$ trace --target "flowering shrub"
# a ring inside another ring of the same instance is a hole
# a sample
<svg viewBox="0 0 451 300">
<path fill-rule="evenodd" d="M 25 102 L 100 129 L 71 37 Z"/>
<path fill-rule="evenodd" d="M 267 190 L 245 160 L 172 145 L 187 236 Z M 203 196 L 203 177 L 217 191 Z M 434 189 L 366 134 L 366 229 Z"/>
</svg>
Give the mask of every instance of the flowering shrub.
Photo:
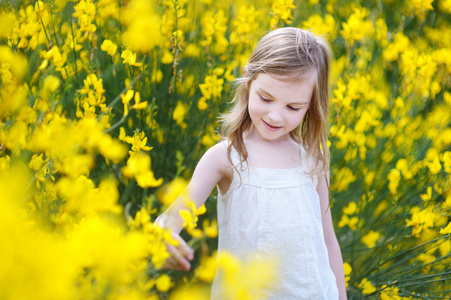
<svg viewBox="0 0 451 300">
<path fill-rule="evenodd" d="M 249 1 L 44 0 L 40 1 L 9 1 L 0 3 L 0 185 L 1 196 L 0 299 L 206 299 L 216 269 L 226 275 L 229 299 L 256 299 L 255 286 L 265 286 L 271 281 L 270 266 L 262 262 L 244 266 L 227 254 L 215 257 L 215 197 L 211 196 L 204 208 L 191 207 L 181 212 L 187 230 L 184 236 L 197 251 L 193 271 L 185 273 L 160 269 L 168 256 L 165 243 L 177 244 L 168 232 L 153 224 L 154 218 L 180 194 L 202 153 L 220 139 L 215 133 L 218 114 L 226 109 L 230 91 L 228 83 L 238 76 L 258 39 L 268 30 L 284 26 L 298 26 L 326 36 L 333 50 L 330 144 L 332 158 L 331 175 L 331 208 L 345 263 L 344 267 L 349 298 L 376 297 L 382 299 L 437 299 L 449 295 L 451 254 L 450 226 L 451 192 L 451 31 L 450 27 L 451 1 L 324 1 L 312 0 L 299 3 L 283 0 Z"/>
</svg>

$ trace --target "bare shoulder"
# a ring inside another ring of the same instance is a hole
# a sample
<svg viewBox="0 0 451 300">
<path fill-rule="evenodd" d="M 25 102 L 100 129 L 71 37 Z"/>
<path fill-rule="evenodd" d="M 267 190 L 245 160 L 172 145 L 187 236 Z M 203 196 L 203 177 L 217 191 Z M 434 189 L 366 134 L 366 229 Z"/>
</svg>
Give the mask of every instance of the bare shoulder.
<svg viewBox="0 0 451 300">
<path fill-rule="evenodd" d="M 202 157 L 196 169 L 203 170 L 209 170 L 210 174 L 215 174 L 216 180 L 221 181 L 224 177 L 228 177 L 231 173 L 232 167 L 230 161 L 228 160 L 227 149 L 227 143 L 223 142 L 220 142 L 208 149 Z"/>
<path fill-rule="evenodd" d="M 231 165 L 228 159 L 227 152 L 227 143 L 223 142 L 220 142 L 213 146 L 207 150 L 201 160 L 205 160 L 211 163 L 217 164 L 218 167 L 227 167 L 231 166 Z"/>
<path fill-rule="evenodd" d="M 201 160 L 200 164 L 211 169 L 213 174 L 217 174 L 218 175 L 216 183 L 222 193 L 226 192 L 232 181 L 233 175 L 233 167 L 230 161 L 229 161 L 227 152 L 228 148 L 228 144 L 225 142 L 220 142 L 209 149 L 204 155 Z"/>
</svg>

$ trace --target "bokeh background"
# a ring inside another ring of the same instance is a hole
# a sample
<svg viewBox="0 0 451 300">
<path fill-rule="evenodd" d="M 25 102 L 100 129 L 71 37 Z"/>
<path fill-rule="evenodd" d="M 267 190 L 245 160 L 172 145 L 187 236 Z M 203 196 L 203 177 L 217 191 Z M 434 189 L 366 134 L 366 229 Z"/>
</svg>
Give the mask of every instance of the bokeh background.
<svg viewBox="0 0 451 300">
<path fill-rule="evenodd" d="M 191 272 L 161 270 L 167 256 L 164 243 L 174 243 L 169 234 L 151 222 L 183 191 L 201 154 L 218 141 L 218 115 L 228 108 L 232 93 L 230 82 L 239 75 L 258 39 L 270 30 L 286 26 L 301 27 L 323 36 L 330 43 L 334 56 L 331 80 L 332 92 L 330 101 L 331 207 L 337 236 L 342 248 L 349 299 L 448 299 L 451 294 L 450 221 L 451 195 L 450 177 L 451 169 L 451 0 L 373 0 L 291 1 L 287 0 L 235 1 L 72 0 L 4 1 L 0 5 L 0 266 L 0 299 L 209 299 L 209 287 L 216 270 L 226 275 L 225 299 L 259 299 L 255 290 L 272 282 L 277 275 L 266 271 L 271 262 L 243 265 L 228 255 L 216 256 L 216 202 L 215 191 L 201 209 L 191 206 L 182 213 L 186 229 L 182 235 L 197 251 Z"/>
</svg>

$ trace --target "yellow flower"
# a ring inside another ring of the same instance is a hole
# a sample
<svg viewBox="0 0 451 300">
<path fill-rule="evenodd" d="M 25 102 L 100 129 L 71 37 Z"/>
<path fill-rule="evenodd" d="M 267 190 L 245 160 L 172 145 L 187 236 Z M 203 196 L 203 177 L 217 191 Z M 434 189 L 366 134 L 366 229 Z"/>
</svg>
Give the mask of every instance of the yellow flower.
<svg viewBox="0 0 451 300">
<path fill-rule="evenodd" d="M 160 28 L 161 20 L 154 10 L 154 3 L 146 0 L 132 0 L 122 12 L 121 18 L 121 22 L 125 25 L 126 29 L 121 35 L 121 39 L 127 46 L 127 47 L 133 51 L 144 53 L 148 53 L 154 49 L 155 47 L 159 45 L 161 39 Z"/>
<path fill-rule="evenodd" d="M 432 188 L 430 185 L 427 189 L 427 193 L 425 194 L 421 194 L 420 196 L 423 201 L 426 201 L 431 200 L 432 196 Z"/>
<path fill-rule="evenodd" d="M 439 156 L 435 156 L 430 160 L 426 161 L 426 165 L 431 173 L 432 174 L 436 174 L 441 170 L 441 166 L 439 158 Z"/>
<path fill-rule="evenodd" d="M 403 177 L 407 180 L 411 179 L 413 177 L 412 166 L 409 166 L 409 165 L 406 159 L 402 158 L 404 159 L 399 159 L 396 164 L 396 169 L 397 169 L 402 172 Z"/>
<path fill-rule="evenodd" d="M 210 298 L 210 290 L 212 289 L 206 286 L 197 284 L 192 285 L 180 286 L 177 290 L 171 293 L 169 297 L 169 300 L 209 300 Z"/>
<path fill-rule="evenodd" d="M 106 52 L 111 56 L 114 56 L 117 50 L 117 45 L 112 42 L 111 40 L 107 39 L 105 39 L 102 44 L 100 49 Z"/>
<path fill-rule="evenodd" d="M 17 80 L 21 80 L 28 68 L 28 61 L 23 55 L 15 53 L 8 47 L 0 44 L 0 62 L 1 72 L 5 72 L 2 70 L 8 70 L 9 76 L 13 77 Z"/>
<path fill-rule="evenodd" d="M 406 226 L 411 227 L 409 226 L 413 226 L 412 233 L 415 237 L 419 237 L 422 230 L 425 229 L 429 228 L 434 226 L 434 222 L 435 214 L 433 213 L 431 208 L 427 208 L 423 210 L 421 210 L 417 207 L 415 207 L 411 209 L 411 212 L 412 216 L 411 220 L 407 219 L 406 222 Z"/>
<path fill-rule="evenodd" d="M 372 230 L 370 230 L 369 233 L 362 237 L 361 241 L 364 244 L 369 248 L 371 248 L 375 247 L 377 241 L 380 237 L 380 233 Z"/>
<path fill-rule="evenodd" d="M 371 282 L 366 279 L 368 278 L 363 278 L 361 282 L 359 283 L 358 287 L 362 289 L 362 293 L 365 295 L 371 294 L 375 292 L 376 290 L 376 289 L 372 284 Z"/>
<path fill-rule="evenodd" d="M 6 12 L 4 11 L 0 13 L 0 24 L 2 24 L 1 28 L 0 29 L 0 39 L 2 39 L 8 37 L 13 29 L 17 26 L 17 22 L 18 22 L 14 13 L 15 12 Z"/>
<path fill-rule="evenodd" d="M 165 50 L 164 52 L 163 50 L 163 55 L 161 59 L 161 62 L 164 64 L 171 64 L 174 60 L 174 58 L 172 54 L 167 50 Z"/>
<path fill-rule="evenodd" d="M 353 12 L 348 19 L 346 23 L 342 23 L 343 28 L 340 32 L 345 39 L 350 45 L 352 47 L 356 41 L 360 42 L 364 40 L 365 38 L 369 38 L 374 32 L 374 28 L 371 22 L 368 17 L 370 12 L 364 8 L 360 8 L 356 7 Z"/>
<path fill-rule="evenodd" d="M 435 0 L 411 0 L 410 3 L 411 7 L 414 9 L 415 15 L 419 16 L 423 16 L 426 10 L 433 10 L 432 3 Z"/>
<path fill-rule="evenodd" d="M 220 78 L 219 79 L 217 75 L 207 75 L 205 78 L 205 83 L 199 85 L 200 91 L 201 89 L 202 94 L 205 99 L 211 99 L 211 98 L 215 99 L 220 97 L 223 89 L 224 79 Z"/>
<path fill-rule="evenodd" d="M 351 215 L 355 213 L 357 210 L 357 206 L 355 202 L 350 202 L 347 207 L 343 208 L 343 213 L 347 215 Z"/>
<path fill-rule="evenodd" d="M 42 167 L 45 163 L 47 163 L 49 159 L 43 160 L 43 153 L 39 154 L 41 155 L 35 154 L 33 155 L 29 164 L 29 166 L 32 170 L 36 171 Z"/>
<path fill-rule="evenodd" d="M 129 64 L 129 65 L 138 67 L 142 66 L 142 63 L 136 63 L 136 53 L 134 53 L 129 50 L 124 50 L 121 55 L 121 58 L 123 58 L 123 64 Z"/>
<path fill-rule="evenodd" d="M 380 295 L 380 299 L 383 300 L 401 300 L 401 298 L 399 295 L 399 288 L 396 288 L 392 286 L 388 287 L 386 286 L 388 285 L 382 285 L 382 289 Z"/>
<path fill-rule="evenodd" d="M 176 106 L 173 112 L 173 116 L 172 117 L 176 122 L 182 129 L 186 128 L 187 124 L 184 121 L 186 115 L 188 111 L 188 107 L 181 101 L 178 101 Z"/>
<path fill-rule="evenodd" d="M 97 140 L 97 145 L 99 153 L 107 159 L 111 160 L 114 163 L 118 163 L 124 159 L 127 153 L 127 147 L 119 141 L 112 138 L 110 135 L 106 134 Z"/>
<path fill-rule="evenodd" d="M 188 184 L 188 182 L 182 178 L 178 177 L 172 180 L 172 181 L 161 188 L 157 193 L 158 200 L 163 204 L 164 208 L 166 208 L 170 206 L 179 196 L 186 197 L 188 196 L 186 194 L 182 194 L 185 190 Z"/>
<path fill-rule="evenodd" d="M 43 99 L 47 99 L 51 94 L 57 90 L 60 85 L 60 80 L 56 76 L 50 75 L 44 79 L 43 87 L 41 91 L 41 96 Z"/>
<path fill-rule="evenodd" d="M 277 0 L 272 3 L 272 8 L 271 8 L 273 16 L 272 17 L 270 21 L 270 28 L 273 29 L 277 28 L 278 24 L 281 20 L 286 24 L 291 24 L 293 16 L 292 15 L 291 10 L 296 8 L 296 6 L 294 5 L 292 0 Z"/>
<path fill-rule="evenodd" d="M 396 169 L 392 169 L 388 175 L 387 177 L 389 181 L 389 182 L 388 186 L 390 191 L 392 194 L 396 194 L 397 193 L 397 189 L 399 185 L 399 182 L 401 178 L 401 173 Z"/>
<path fill-rule="evenodd" d="M 330 14 L 326 14 L 325 18 L 324 19 L 320 16 L 315 14 L 316 15 L 311 15 L 308 20 L 303 22 L 303 27 L 310 30 L 314 33 L 318 35 L 323 35 L 329 40 L 331 40 L 335 38 L 337 30 L 335 29 L 336 25 L 335 20 Z"/>
<path fill-rule="evenodd" d="M 202 237 L 202 233 L 199 229 L 195 228 L 197 227 L 198 216 L 204 214 L 206 211 L 205 204 L 198 208 L 197 209 L 194 203 L 187 199 L 185 199 L 185 204 L 186 202 L 187 209 L 180 210 L 179 213 L 183 220 L 183 227 L 186 228 L 187 232 L 193 236 L 194 237 L 198 238 Z"/>
<path fill-rule="evenodd" d="M 156 286 L 159 292 L 167 292 L 173 285 L 173 284 L 170 277 L 166 274 L 161 274 L 156 280 Z"/>
<path fill-rule="evenodd" d="M 338 227 L 341 228 L 347 225 L 351 230 L 356 230 L 356 224 L 357 224 L 359 220 L 358 217 L 354 216 L 355 217 L 350 218 L 346 215 L 342 215 L 342 217 L 338 224 Z"/>
<path fill-rule="evenodd" d="M 266 299 L 264 292 L 278 285 L 273 275 L 277 273 L 278 269 L 277 255 L 269 257 L 262 253 L 253 253 L 248 256 L 246 262 L 242 262 L 227 252 L 223 251 L 217 254 L 217 261 L 216 272 L 221 279 L 221 288 L 220 292 L 223 299 Z"/>
<path fill-rule="evenodd" d="M 128 225 L 132 228 L 136 229 L 139 228 L 144 227 L 151 222 L 151 219 L 149 213 L 147 209 L 143 207 L 143 208 L 136 213 L 134 218 L 132 218 L 128 219 Z"/>
<path fill-rule="evenodd" d="M 351 276 L 350 275 L 352 271 L 352 268 L 349 263 L 345 262 L 344 261 L 343 266 L 345 278 L 346 289 L 348 286 L 348 281 L 349 281 Z"/>
<path fill-rule="evenodd" d="M 147 108 L 148 101 L 141 102 L 141 97 L 139 92 L 135 92 L 134 98 L 135 104 L 130 107 L 133 109 L 134 109 L 138 110 Z"/>
<path fill-rule="evenodd" d="M 215 252 L 210 256 L 202 256 L 200 259 L 200 266 L 195 270 L 196 277 L 205 282 L 209 283 L 213 282 L 213 280 L 215 276 L 216 271 L 216 267 L 217 253 Z"/>
<path fill-rule="evenodd" d="M 128 153 L 132 156 L 135 153 L 142 151 L 140 150 L 148 151 L 152 149 L 152 147 L 146 146 L 147 141 L 147 137 L 145 137 L 145 133 L 143 132 L 139 132 L 137 129 L 132 137 L 126 136 L 125 130 L 121 126 L 120 131 L 119 139 L 126 142 L 130 144 L 132 144 L 132 148 L 130 152 Z"/>
<path fill-rule="evenodd" d="M 152 187 L 156 187 L 160 186 L 163 182 L 163 178 L 155 179 L 154 174 L 150 169 L 151 165 L 151 160 L 148 155 L 141 152 L 139 152 L 129 158 L 126 165 L 121 169 L 124 176 L 129 177 L 129 178 L 134 177 L 140 187 L 145 188 Z"/>
<path fill-rule="evenodd" d="M 217 221 L 215 220 L 213 220 L 210 224 L 209 220 L 205 219 L 203 222 L 203 229 L 205 233 L 206 236 L 210 238 L 215 238 L 218 236 L 218 232 Z"/>
<path fill-rule="evenodd" d="M 353 173 L 352 170 L 346 167 L 343 167 L 334 174 L 333 182 L 333 187 L 336 191 L 340 191 L 347 190 L 350 183 L 354 182 L 357 178 L 356 177 Z"/>
<path fill-rule="evenodd" d="M 441 229 L 440 232 L 440 234 L 450 234 L 451 232 L 451 221 L 446 227 Z"/>
<path fill-rule="evenodd" d="M 201 97 L 198 102 L 198 109 L 201 111 L 205 110 L 209 107 L 208 106 L 206 102 L 207 99 L 205 97 Z"/>
</svg>

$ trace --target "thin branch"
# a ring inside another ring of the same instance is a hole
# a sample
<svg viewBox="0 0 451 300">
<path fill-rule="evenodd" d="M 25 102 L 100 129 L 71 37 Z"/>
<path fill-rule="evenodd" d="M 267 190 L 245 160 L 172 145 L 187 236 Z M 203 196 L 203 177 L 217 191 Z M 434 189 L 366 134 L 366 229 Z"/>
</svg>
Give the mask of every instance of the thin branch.
<svg viewBox="0 0 451 300">
<path fill-rule="evenodd" d="M 141 77 L 142 73 L 140 74 L 138 74 L 130 83 L 127 87 L 122 90 L 120 94 L 117 95 L 115 99 L 111 102 L 103 112 L 98 115 L 97 120 L 101 120 L 99 119 L 106 114 L 109 110 L 110 109 L 121 99 L 121 95 L 125 94 L 129 89 L 131 87 L 133 87 L 134 83 Z"/>
</svg>

